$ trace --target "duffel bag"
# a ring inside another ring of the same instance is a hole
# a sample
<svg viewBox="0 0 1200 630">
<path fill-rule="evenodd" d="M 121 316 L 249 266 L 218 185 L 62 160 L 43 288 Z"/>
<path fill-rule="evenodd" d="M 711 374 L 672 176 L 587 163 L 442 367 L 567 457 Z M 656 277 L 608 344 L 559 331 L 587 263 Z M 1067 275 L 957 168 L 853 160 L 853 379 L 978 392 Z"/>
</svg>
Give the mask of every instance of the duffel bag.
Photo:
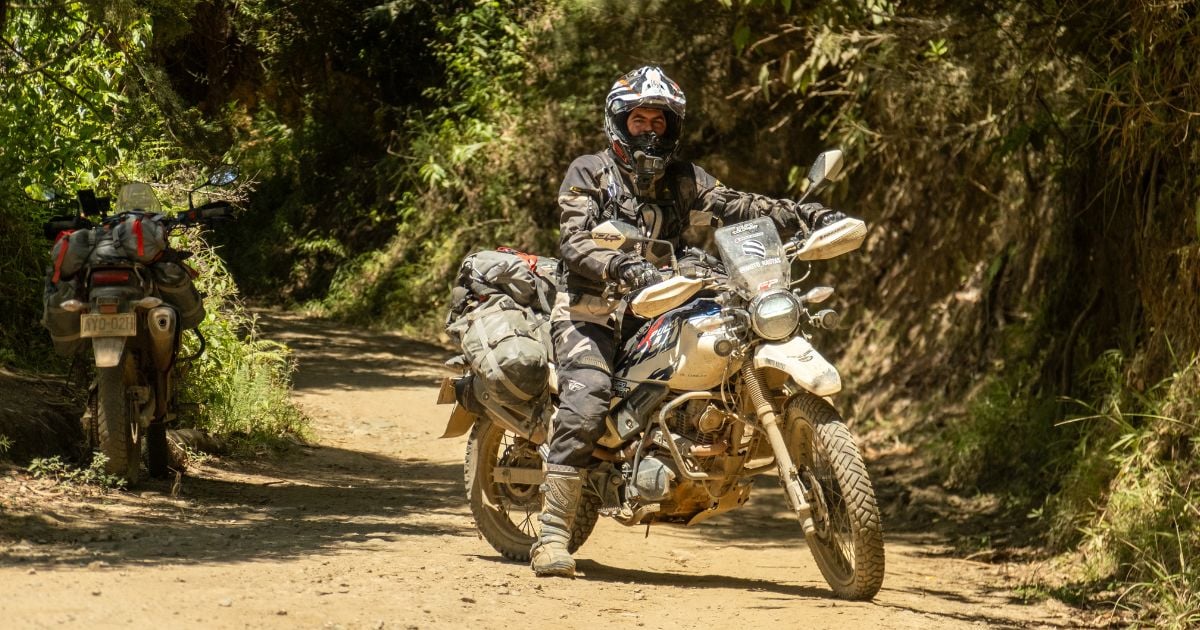
<svg viewBox="0 0 1200 630">
<path fill-rule="evenodd" d="M 481 305 L 452 324 L 450 332 L 461 339 L 461 348 L 477 380 L 477 384 L 482 386 L 485 400 L 493 399 L 501 404 L 513 406 L 522 405 L 540 396 L 545 392 L 549 375 L 548 367 L 550 351 L 549 323 L 505 295 L 494 295 Z"/>
<path fill-rule="evenodd" d="M 523 253 L 509 248 L 502 248 L 494 251 L 482 251 L 467 256 L 461 265 L 457 285 L 470 289 L 476 296 L 485 296 L 496 293 L 508 294 L 518 305 L 532 307 L 547 314 L 553 304 L 557 260 Z"/>
<path fill-rule="evenodd" d="M 113 242 L 121 251 L 125 258 L 143 263 L 149 263 L 158 259 L 167 246 L 167 235 L 158 219 L 161 215 L 132 213 L 125 216 L 112 230 Z"/>
<path fill-rule="evenodd" d="M 60 232 L 51 250 L 51 260 L 52 268 L 50 276 L 51 283 L 56 284 L 63 280 L 72 279 L 83 267 L 87 261 L 93 247 L 94 231 L 90 229 Z"/>
</svg>

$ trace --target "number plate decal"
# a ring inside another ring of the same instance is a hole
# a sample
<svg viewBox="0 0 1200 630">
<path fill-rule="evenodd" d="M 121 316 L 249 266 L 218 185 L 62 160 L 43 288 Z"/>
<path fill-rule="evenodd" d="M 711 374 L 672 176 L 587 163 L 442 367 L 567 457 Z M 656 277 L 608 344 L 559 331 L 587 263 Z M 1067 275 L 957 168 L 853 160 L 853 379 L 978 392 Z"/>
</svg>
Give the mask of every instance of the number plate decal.
<svg viewBox="0 0 1200 630">
<path fill-rule="evenodd" d="M 108 337 L 133 336 L 137 334 L 135 313 L 101 314 L 81 314 L 81 337 Z"/>
</svg>

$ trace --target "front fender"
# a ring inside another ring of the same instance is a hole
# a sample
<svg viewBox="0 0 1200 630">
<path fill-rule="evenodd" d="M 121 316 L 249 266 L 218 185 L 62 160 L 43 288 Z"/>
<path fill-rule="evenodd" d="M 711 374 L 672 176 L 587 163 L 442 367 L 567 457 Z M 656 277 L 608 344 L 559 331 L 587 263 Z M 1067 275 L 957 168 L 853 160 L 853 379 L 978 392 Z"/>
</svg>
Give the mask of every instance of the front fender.
<svg viewBox="0 0 1200 630">
<path fill-rule="evenodd" d="M 842 387 L 839 373 L 835 367 L 820 355 L 804 337 L 798 336 L 784 343 L 761 344 L 756 348 L 753 360 L 754 367 L 760 369 L 768 367 L 782 371 L 789 375 L 802 387 L 818 396 L 828 396 L 839 392 Z"/>
</svg>

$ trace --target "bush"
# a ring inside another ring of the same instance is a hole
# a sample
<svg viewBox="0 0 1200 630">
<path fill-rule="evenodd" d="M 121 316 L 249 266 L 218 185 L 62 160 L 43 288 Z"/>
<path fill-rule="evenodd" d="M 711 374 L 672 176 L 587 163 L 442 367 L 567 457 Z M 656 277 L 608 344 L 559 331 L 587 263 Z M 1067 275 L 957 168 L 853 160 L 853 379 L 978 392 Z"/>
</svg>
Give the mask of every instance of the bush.
<svg viewBox="0 0 1200 630">
<path fill-rule="evenodd" d="M 186 423 L 217 436 L 239 440 L 246 446 L 279 445 L 289 440 L 304 439 L 308 434 L 307 418 L 289 401 L 290 386 L 295 364 L 291 351 L 285 344 L 260 338 L 255 318 L 241 304 L 237 289 L 222 260 L 201 238 L 191 236 L 183 238 L 179 245 L 196 253 L 190 262 L 200 273 L 196 285 L 205 296 L 206 318 L 199 327 L 206 341 L 205 352 L 187 371 L 179 387 L 180 401 L 199 403 L 199 411 L 185 418 Z M 199 348 L 196 339 L 190 336 L 182 353 L 193 353 Z"/>
</svg>

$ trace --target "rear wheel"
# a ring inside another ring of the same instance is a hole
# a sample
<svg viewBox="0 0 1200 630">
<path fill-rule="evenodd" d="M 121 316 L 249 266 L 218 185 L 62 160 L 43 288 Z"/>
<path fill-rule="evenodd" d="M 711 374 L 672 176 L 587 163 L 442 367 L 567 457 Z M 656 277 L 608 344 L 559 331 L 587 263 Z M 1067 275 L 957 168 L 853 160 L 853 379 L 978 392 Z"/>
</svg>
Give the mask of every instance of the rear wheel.
<svg viewBox="0 0 1200 630">
<path fill-rule="evenodd" d="M 123 478 L 130 487 L 137 482 L 140 470 L 140 439 L 135 418 L 136 406 L 131 403 L 127 389 L 134 384 L 129 363 L 130 359 L 127 354 L 116 367 L 96 368 L 97 391 L 96 430 L 99 450 L 106 456 L 105 470 L 109 474 Z"/>
<path fill-rule="evenodd" d="M 821 572 L 837 596 L 845 599 L 868 600 L 874 597 L 882 585 L 885 565 L 881 521 L 872 486 L 861 454 L 852 435 L 835 409 L 821 398 L 803 393 L 788 406 L 788 420 L 800 433 L 794 461 L 809 492 L 807 499 L 812 507 L 815 532 L 807 536 L 807 541 Z"/>
<path fill-rule="evenodd" d="M 484 416 L 476 422 L 468 439 L 465 463 L 465 482 L 471 511 L 481 535 L 502 555 L 515 561 L 526 562 L 530 560 L 530 550 L 540 531 L 539 515 L 542 508 L 542 493 L 539 485 L 501 482 L 493 479 L 497 467 L 513 467 L 541 471 L 542 459 L 535 444 L 515 435 Z M 600 498 L 585 490 L 576 513 L 569 549 L 573 554 L 587 539 L 597 524 Z"/>
</svg>

